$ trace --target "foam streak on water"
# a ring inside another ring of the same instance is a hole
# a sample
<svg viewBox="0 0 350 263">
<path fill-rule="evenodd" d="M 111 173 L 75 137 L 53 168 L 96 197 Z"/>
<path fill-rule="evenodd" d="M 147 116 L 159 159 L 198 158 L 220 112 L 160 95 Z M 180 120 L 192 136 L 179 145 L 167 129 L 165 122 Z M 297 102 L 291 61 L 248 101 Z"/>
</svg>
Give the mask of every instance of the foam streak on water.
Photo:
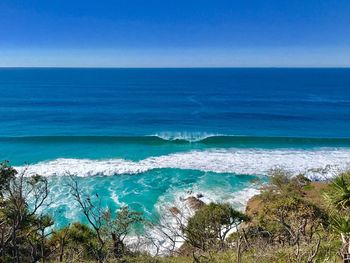
<svg viewBox="0 0 350 263">
<path fill-rule="evenodd" d="M 60 176 L 71 174 L 83 177 L 101 175 L 108 176 L 126 174 L 139 174 L 153 169 L 164 168 L 169 168 L 188 169 L 221 173 L 264 175 L 272 168 L 281 167 L 296 173 L 306 173 L 311 179 L 322 179 L 333 175 L 336 170 L 348 168 L 350 161 L 350 149 L 346 148 L 323 148 L 315 150 L 309 150 L 277 149 L 272 150 L 262 149 L 222 149 L 182 152 L 160 156 L 147 158 L 137 162 L 123 159 L 94 160 L 88 159 L 57 159 L 52 161 L 40 162 L 27 167 L 27 175 L 38 174 L 45 176 L 55 175 Z M 315 169 L 327 169 L 321 177 L 315 171 Z M 25 167 L 15 167 L 20 171 Z"/>
</svg>

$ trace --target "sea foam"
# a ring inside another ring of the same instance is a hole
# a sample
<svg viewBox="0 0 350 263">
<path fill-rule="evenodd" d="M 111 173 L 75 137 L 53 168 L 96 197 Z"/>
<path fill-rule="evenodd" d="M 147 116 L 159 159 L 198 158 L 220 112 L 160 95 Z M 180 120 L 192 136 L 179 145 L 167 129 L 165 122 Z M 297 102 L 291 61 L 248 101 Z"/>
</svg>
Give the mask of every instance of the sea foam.
<svg viewBox="0 0 350 263">
<path fill-rule="evenodd" d="M 294 173 L 306 173 L 307 176 L 314 180 L 329 178 L 337 171 L 348 168 L 350 163 L 350 149 L 346 148 L 323 148 L 311 150 L 273 149 L 238 149 L 217 149 L 200 151 L 196 150 L 185 152 L 180 152 L 166 155 L 151 157 L 138 161 L 133 161 L 122 159 L 94 160 L 88 159 L 68 159 L 62 158 L 50 161 L 41 162 L 27 166 L 16 167 L 17 170 L 22 171 L 27 168 L 26 175 L 39 174 L 45 176 L 64 176 L 69 174 L 83 177 L 101 175 L 106 176 L 126 174 L 139 174 L 153 169 L 170 168 L 199 170 L 207 172 L 245 174 L 260 175 L 266 175 L 270 169 L 280 167 L 288 170 Z"/>
<path fill-rule="evenodd" d="M 224 136 L 226 136 L 222 134 L 218 134 L 199 132 L 160 132 L 162 133 L 157 133 L 153 135 L 150 137 L 154 136 L 159 138 L 165 141 L 177 141 L 196 142 L 200 142 L 208 138 Z M 233 137 L 237 137 L 235 136 L 230 136 Z"/>
</svg>

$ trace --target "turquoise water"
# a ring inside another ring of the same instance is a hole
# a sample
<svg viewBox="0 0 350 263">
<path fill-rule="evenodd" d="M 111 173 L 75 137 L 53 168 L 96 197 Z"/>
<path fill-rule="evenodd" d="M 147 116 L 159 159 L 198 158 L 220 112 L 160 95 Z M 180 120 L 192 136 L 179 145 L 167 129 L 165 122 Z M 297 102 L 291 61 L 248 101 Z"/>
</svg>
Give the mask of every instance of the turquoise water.
<svg viewBox="0 0 350 263">
<path fill-rule="evenodd" d="M 205 201 L 226 201 L 242 210 L 248 198 L 257 192 L 251 179 L 258 178 L 265 180 L 269 169 L 282 166 L 294 173 L 303 172 L 316 181 L 331 176 L 334 172 L 349 167 L 350 152 L 350 69 L 0 69 L 0 159 L 9 161 L 19 170 L 28 167 L 28 174 L 41 174 L 50 178 L 51 204 L 48 209 L 53 215 L 59 227 L 71 220 L 83 220 L 82 215 L 71 196 L 67 187 L 68 174 L 75 175 L 85 194 L 101 197 L 103 206 L 115 209 L 124 204 L 143 212 L 151 219 L 168 206 L 177 205 L 189 194 L 203 193 Z M 318 168 L 324 169 L 323 174 L 315 172 Z"/>
<path fill-rule="evenodd" d="M 203 134 L 203 139 L 197 138 L 192 141 L 188 141 L 184 139 L 171 140 L 153 136 L 135 137 L 117 136 L 49 136 L 27 137 L 0 137 L 0 145 L 3 150 L 0 154 L 3 159 L 12 160 L 12 165 L 23 165 L 23 162 L 30 163 L 36 163 L 45 160 L 53 160 L 59 158 L 85 158 L 92 159 L 121 158 L 136 161 L 144 159 L 150 156 L 158 156 L 170 154 L 176 152 L 184 152 L 194 150 L 216 149 L 221 148 L 253 148 L 276 149 L 280 148 L 301 149 L 306 149 L 324 147 L 350 147 L 350 139 L 346 138 L 303 138 L 281 137 L 263 137 L 241 136 L 210 136 L 206 138 Z"/>
<path fill-rule="evenodd" d="M 214 200 L 219 200 L 226 199 L 234 205 L 241 207 L 241 199 L 233 194 L 251 185 L 251 180 L 256 177 L 249 175 L 242 175 L 236 176 L 227 173 L 219 174 L 198 171 L 173 169 L 157 169 L 137 175 L 123 176 L 102 176 L 82 178 L 78 178 L 79 185 L 94 198 L 97 193 L 102 202 L 102 207 L 108 207 L 115 210 L 122 205 L 127 205 L 132 209 L 138 211 L 143 212 L 146 218 L 152 221 L 157 219 L 159 209 L 168 208 L 176 204 L 181 196 L 185 196 L 189 190 L 199 193 L 203 193 Z M 72 197 L 68 195 L 69 189 L 68 184 L 70 179 L 67 177 L 50 177 L 51 190 L 53 194 L 51 198 L 55 200 L 54 206 L 48 209 L 57 221 L 59 226 L 67 224 L 72 219 L 77 219 L 85 221 L 74 201 Z"/>
</svg>

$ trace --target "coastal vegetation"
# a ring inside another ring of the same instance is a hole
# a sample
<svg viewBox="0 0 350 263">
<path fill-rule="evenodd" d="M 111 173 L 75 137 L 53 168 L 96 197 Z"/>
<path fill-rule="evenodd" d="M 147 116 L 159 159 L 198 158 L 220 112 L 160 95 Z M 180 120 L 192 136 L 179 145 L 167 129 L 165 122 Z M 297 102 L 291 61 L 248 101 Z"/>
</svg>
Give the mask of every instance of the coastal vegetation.
<svg viewBox="0 0 350 263">
<path fill-rule="evenodd" d="M 101 206 L 100 198 L 84 192 L 75 177 L 71 176 L 69 189 L 85 218 L 86 223 L 72 222 L 58 230 L 54 225 L 54 218 L 45 212 L 45 207 L 50 205 L 50 192 L 46 178 L 39 175 L 27 177 L 24 171 L 20 174 L 5 161 L 0 166 L 0 262 L 167 262 L 282 262 L 339 262 L 350 254 L 350 171 L 341 172 L 328 182 L 312 182 L 302 174 L 294 176 L 285 170 L 277 169 L 270 172 L 270 183 L 261 185 L 261 193 L 249 200 L 245 213 L 236 210 L 227 203 L 203 203 L 198 196 L 192 196 L 188 201 L 193 213 L 187 214 L 178 207 L 167 209 L 171 216 L 171 224 L 161 217 L 151 222 L 140 213 L 123 206 L 116 211 Z M 150 231 L 159 231 L 169 244 L 165 253 L 162 249 L 164 245 L 146 233 Z M 147 248 L 153 247 L 152 253 Z"/>
</svg>

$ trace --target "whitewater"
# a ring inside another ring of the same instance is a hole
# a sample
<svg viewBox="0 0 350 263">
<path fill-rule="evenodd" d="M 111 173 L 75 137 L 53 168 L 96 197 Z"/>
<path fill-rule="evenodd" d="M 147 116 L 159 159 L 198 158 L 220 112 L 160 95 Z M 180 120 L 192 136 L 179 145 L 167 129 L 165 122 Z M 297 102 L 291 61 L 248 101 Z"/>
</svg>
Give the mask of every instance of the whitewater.
<svg viewBox="0 0 350 263">
<path fill-rule="evenodd" d="M 16 167 L 17 170 L 21 172 L 25 169 L 28 176 L 38 174 L 45 176 L 65 176 L 72 175 L 84 177 L 91 176 L 107 176 L 143 173 L 152 169 L 171 168 L 197 170 L 205 172 L 226 173 L 257 175 L 267 175 L 271 169 L 279 168 L 284 169 L 294 174 L 302 173 L 314 180 L 321 180 L 328 179 L 333 176 L 335 172 L 345 170 L 350 165 L 350 149 L 344 148 L 322 148 L 314 150 L 306 150 L 276 149 L 272 150 L 262 149 L 239 149 L 218 149 L 198 151 L 180 152 L 161 156 L 151 157 L 138 161 L 133 161 L 122 159 L 93 160 L 89 159 L 72 159 L 62 158 L 50 161 L 46 161 L 26 166 Z"/>
</svg>

